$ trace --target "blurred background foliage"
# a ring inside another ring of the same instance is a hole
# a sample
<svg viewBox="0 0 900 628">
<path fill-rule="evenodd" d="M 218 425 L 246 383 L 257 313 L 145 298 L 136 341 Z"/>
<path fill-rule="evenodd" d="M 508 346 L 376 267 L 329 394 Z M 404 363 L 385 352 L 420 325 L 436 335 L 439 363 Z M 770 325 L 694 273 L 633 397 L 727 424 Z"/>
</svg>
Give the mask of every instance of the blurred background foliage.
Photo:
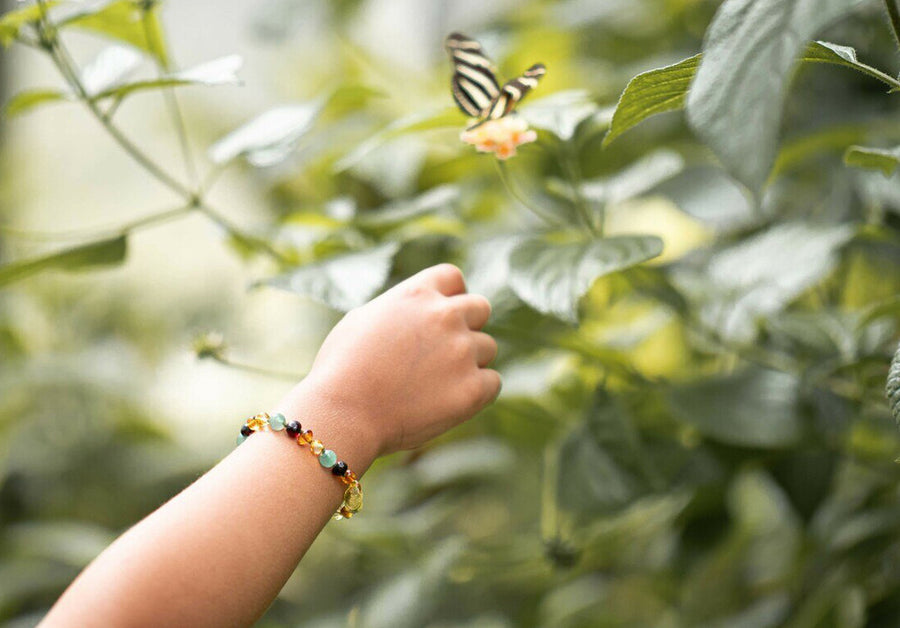
<svg viewBox="0 0 900 628">
<path fill-rule="evenodd" d="M 470 289 L 491 297 L 505 389 L 496 405 L 426 447 L 380 460 L 367 475 L 367 510 L 351 523 L 328 526 L 260 626 L 790 626 L 896 626 L 900 615 L 900 442 L 883 392 L 900 313 L 900 189 L 898 185 L 897 48 L 886 3 L 828 0 L 593 0 L 538 1 L 284 0 L 171 3 L 107 1 L 8 3 L 0 27 L 5 77 L 0 230 L 0 616 L 10 626 L 33 625 L 82 567 L 119 533 L 176 493 L 230 450 L 241 418 L 272 402 L 306 370 L 320 341 L 342 313 L 425 266 L 448 260 L 466 268 Z M 519 110 L 539 136 L 503 165 L 458 141 L 467 120 L 452 107 L 443 38 L 456 29 L 479 38 L 506 78 L 541 60 L 549 73 Z"/>
</svg>

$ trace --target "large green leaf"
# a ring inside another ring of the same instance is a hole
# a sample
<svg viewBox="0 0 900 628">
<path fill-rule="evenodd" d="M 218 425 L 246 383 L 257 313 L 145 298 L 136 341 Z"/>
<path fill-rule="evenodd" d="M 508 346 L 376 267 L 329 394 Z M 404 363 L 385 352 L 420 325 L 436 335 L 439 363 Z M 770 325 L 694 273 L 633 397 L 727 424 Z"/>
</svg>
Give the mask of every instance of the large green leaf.
<svg viewBox="0 0 900 628">
<path fill-rule="evenodd" d="M 728 340 L 744 343 L 753 341 L 756 334 L 756 323 L 759 318 L 778 312 L 832 271 L 837 261 L 836 251 L 853 237 L 855 230 L 851 225 L 820 225 L 797 222 L 778 225 L 740 243 L 717 252 L 692 268 L 686 266 L 675 270 L 673 278 L 683 292 L 694 300 L 704 325 Z"/>
<path fill-rule="evenodd" d="M 886 176 L 891 176 L 897 168 L 900 163 L 900 147 L 885 149 L 872 147 L 854 146 L 850 146 L 846 151 L 844 155 L 844 161 L 847 165 L 862 168 L 879 170 Z"/>
<path fill-rule="evenodd" d="M 681 109 L 684 105 L 687 92 L 702 57 L 698 54 L 674 64 L 639 74 L 630 81 L 623 92 L 616 107 L 609 130 L 603 140 L 603 146 L 607 145 L 619 136 L 645 119 L 659 113 Z"/>
<path fill-rule="evenodd" d="M 688 120 L 698 135 L 718 155 L 727 171 L 757 194 L 769 175 L 776 154 L 778 134 L 789 76 L 803 49 L 815 33 L 862 2 L 858 0 L 726 0 L 719 8 L 707 32 L 703 58 L 690 88 L 686 103 Z"/>
<path fill-rule="evenodd" d="M 887 380 L 886 389 L 886 394 L 892 415 L 900 427 L 900 346 L 899 346 L 892 360 Z"/>
<path fill-rule="evenodd" d="M 119 264 L 125 260 L 127 249 L 127 240 L 125 235 L 81 245 L 41 257 L 17 262 L 0 267 L 0 287 L 47 269 L 58 269 L 68 271 L 75 271 L 92 267 Z"/>
<path fill-rule="evenodd" d="M 159 3 L 152 3 L 146 11 L 140 7 L 144 4 L 133 0 L 114 0 L 98 5 L 90 6 L 58 21 L 58 26 L 72 26 L 86 29 L 129 44 L 155 57 L 162 67 L 168 68 L 169 64 L 163 31 L 158 12 Z"/>
<path fill-rule="evenodd" d="M 521 299 L 542 313 L 552 315 L 573 324 L 578 322 L 578 303 L 596 279 L 604 275 L 622 270 L 658 256 L 663 250 L 663 241 L 656 236 L 619 236 L 595 240 L 556 243 L 541 239 L 530 239 L 516 246 L 510 255 L 510 285 Z"/>
<path fill-rule="evenodd" d="M 362 305 L 372 298 L 384 284 L 390 273 L 393 258 L 399 249 L 399 243 L 389 242 L 365 251 L 340 255 L 298 268 L 285 274 L 266 280 L 262 283 L 287 290 L 310 298 L 340 311 L 346 311 Z"/>
<path fill-rule="evenodd" d="M 675 388 L 666 393 L 671 409 L 678 419 L 694 427 L 705 436 L 724 443 L 748 447 L 785 447 L 797 442 L 801 435 L 801 421 L 798 412 L 798 380 L 793 376 L 782 372 L 762 369 L 749 369 L 726 376 L 707 379 Z"/>
</svg>

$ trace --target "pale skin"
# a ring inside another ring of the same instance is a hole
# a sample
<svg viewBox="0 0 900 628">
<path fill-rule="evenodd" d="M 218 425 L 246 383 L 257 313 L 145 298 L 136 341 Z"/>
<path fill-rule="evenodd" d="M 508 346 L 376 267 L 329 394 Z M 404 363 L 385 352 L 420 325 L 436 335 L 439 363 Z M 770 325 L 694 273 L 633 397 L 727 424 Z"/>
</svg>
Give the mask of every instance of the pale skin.
<svg viewBox="0 0 900 628">
<path fill-rule="evenodd" d="M 341 502 L 343 484 L 282 432 L 254 434 L 199 479 L 119 537 L 76 578 L 41 623 L 41 627 L 249 626 L 262 616 Z M 446 263 L 423 270 L 344 317 L 326 338 L 309 373 L 273 410 L 299 421 L 361 477 L 378 456 L 419 446 L 469 418 L 497 398 L 501 383 L 499 373 L 487 367 L 497 355 L 496 342 L 481 330 L 490 316 L 490 305 L 484 297 L 467 293 L 461 271 Z M 354 525 L 352 519 L 331 525 Z M 273 526 L 290 533 L 275 534 Z"/>
</svg>

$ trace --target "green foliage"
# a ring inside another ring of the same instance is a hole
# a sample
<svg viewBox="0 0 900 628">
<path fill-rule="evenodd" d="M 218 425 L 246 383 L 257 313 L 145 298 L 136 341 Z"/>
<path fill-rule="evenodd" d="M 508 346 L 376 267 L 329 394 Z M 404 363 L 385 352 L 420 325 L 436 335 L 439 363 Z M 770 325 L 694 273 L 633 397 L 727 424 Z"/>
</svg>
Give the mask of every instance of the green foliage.
<svg viewBox="0 0 900 628">
<path fill-rule="evenodd" d="M 32 260 L 11 231 L 1 231 L 0 286 L 52 269 L 75 270 L 123 262 L 130 233 L 193 213 L 224 229 L 226 245 L 246 259 L 255 287 L 274 287 L 345 313 L 427 265 L 449 261 L 464 266 L 469 290 L 489 297 L 505 390 L 496 404 L 426 448 L 381 461 L 366 476 L 369 498 L 362 516 L 324 533 L 260 625 L 440 626 L 888 626 L 900 615 L 900 431 L 900 299 L 900 209 L 894 148 L 899 141 L 896 71 L 878 69 L 897 58 L 883 15 L 854 0 L 740 0 L 685 2 L 639 0 L 624 3 L 526 2 L 496 10 L 470 33 L 491 42 L 503 70 L 543 60 L 549 74 L 518 110 L 538 136 L 501 165 L 458 140 L 468 122 L 452 105 L 444 60 L 423 74 L 355 41 L 375 3 L 330 3 L 321 34 L 304 34 L 303 53 L 279 49 L 291 71 L 274 79 L 299 98 L 239 120 L 199 121 L 186 110 L 192 141 L 209 146 L 197 180 L 139 146 L 116 110 L 127 96 L 237 82 L 237 56 L 175 72 L 156 2 L 54 5 L 47 20 L 32 6 L 0 16 L 0 41 L 27 43 L 58 64 L 66 89 L 27 88 L 7 103 L 7 114 L 51 115 L 41 104 L 79 100 L 132 161 L 178 196 L 180 205 L 89 238 L 82 245 Z M 104 292 L 107 276 L 24 280 L 0 293 L 0 439 L 9 444 L 0 461 L 0 618 L 32 623 L 101 546 L 214 463 L 185 449 L 154 421 L 140 366 L 113 358 L 137 354 L 150 373 L 170 363 L 196 329 L 228 328 L 221 299 L 154 320 L 127 294 L 85 306 L 85 285 Z M 218 176 L 250 179 L 265 192 L 259 231 L 245 232 L 209 203 Z M 252 335 L 205 333 L 193 345 L 210 369 L 229 365 L 278 376 L 284 373 L 229 360 L 242 344 L 261 347 L 296 342 L 283 328 Z M 118 41 L 81 69 L 64 53 L 72 27 Z M 307 4 L 289 0 L 267 4 L 265 20 L 286 32 Z M 334 313 L 318 307 L 302 328 L 327 330 Z M 149 62 L 162 66 L 155 78 L 129 78 Z M 688 121 L 654 114 L 686 108 Z M 177 102 L 163 111 L 179 128 Z"/>
<path fill-rule="evenodd" d="M 590 287 L 599 277 L 628 268 L 657 256 L 662 252 L 663 242 L 657 237 L 621 236 L 613 238 L 559 243 L 538 239 L 529 239 L 515 246 L 510 253 L 509 260 L 510 268 L 509 285 L 523 301 L 542 313 L 556 316 L 563 320 L 574 324 L 578 322 L 578 303 Z"/>
<path fill-rule="evenodd" d="M 77 271 L 102 266 L 116 265 L 125 261 L 127 246 L 127 240 L 124 235 L 113 238 L 81 245 L 33 259 L 20 261 L 0 267 L 0 286 L 19 280 L 47 269 L 58 269 L 68 271 Z"/>
</svg>

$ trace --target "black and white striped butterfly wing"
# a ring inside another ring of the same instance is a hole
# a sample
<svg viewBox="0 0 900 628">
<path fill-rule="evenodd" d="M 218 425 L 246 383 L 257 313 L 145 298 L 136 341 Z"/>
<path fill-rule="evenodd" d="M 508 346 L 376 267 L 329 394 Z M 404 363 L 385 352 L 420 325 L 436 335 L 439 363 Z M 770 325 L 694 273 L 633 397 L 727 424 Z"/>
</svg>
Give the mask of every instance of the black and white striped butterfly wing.
<svg viewBox="0 0 900 628">
<path fill-rule="evenodd" d="M 546 72 L 545 66 L 539 63 L 531 66 L 521 76 L 511 80 L 504 84 L 499 93 L 491 103 L 486 115 L 486 119 L 496 119 L 507 115 L 512 112 L 529 91 L 535 87 Z"/>
<path fill-rule="evenodd" d="M 489 112 L 492 104 L 501 93 L 495 75 L 495 68 L 478 42 L 459 33 L 452 33 L 447 38 L 445 44 L 454 66 L 454 72 L 451 82 L 452 93 L 455 101 L 462 111 L 471 117 L 482 118 Z"/>
</svg>

